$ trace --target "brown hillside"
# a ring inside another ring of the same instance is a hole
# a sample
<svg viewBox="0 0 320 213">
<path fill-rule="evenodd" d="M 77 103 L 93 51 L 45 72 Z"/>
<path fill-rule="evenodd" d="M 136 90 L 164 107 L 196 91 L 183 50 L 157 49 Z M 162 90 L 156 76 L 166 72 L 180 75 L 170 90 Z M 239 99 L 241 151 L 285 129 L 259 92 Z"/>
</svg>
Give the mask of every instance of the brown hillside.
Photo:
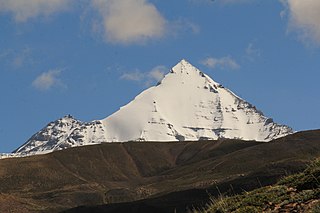
<svg viewBox="0 0 320 213">
<path fill-rule="evenodd" d="M 6 159 L 0 160 L 0 210 L 6 208 L 10 202 L 15 203 L 12 206 L 30 211 L 58 211 L 82 205 L 98 205 L 132 201 L 147 198 L 154 199 L 158 196 L 162 197 L 169 193 L 197 189 L 207 189 L 218 184 L 222 190 L 228 190 L 231 183 L 235 192 L 244 189 L 252 189 L 262 185 L 273 183 L 282 176 L 300 171 L 305 168 L 307 162 L 320 155 L 320 131 L 309 131 L 299 133 L 268 143 L 263 143 L 235 140 L 227 140 L 196 142 L 157 143 L 138 142 L 120 143 L 112 143 L 74 148 L 48 154 L 23 158 Z M 175 207 L 169 204 L 168 211 Z M 188 199 L 183 202 L 184 206 L 188 204 Z"/>
</svg>

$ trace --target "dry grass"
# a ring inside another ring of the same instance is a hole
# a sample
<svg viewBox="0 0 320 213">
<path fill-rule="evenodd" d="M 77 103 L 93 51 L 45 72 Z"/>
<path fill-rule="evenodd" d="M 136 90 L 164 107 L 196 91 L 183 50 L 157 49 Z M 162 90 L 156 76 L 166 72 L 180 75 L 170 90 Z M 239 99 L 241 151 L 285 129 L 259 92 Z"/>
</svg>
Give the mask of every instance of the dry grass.
<svg viewBox="0 0 320 213">
<path fill-rule="evenodd" d="M 243 194 L 230 197 L 223 197 L 222 195 L 218 198 L 212 198 L 211 202 L 202 210 L 195 210 L 194 213 L 204 213 L 227 212 L 301 212 L 319 212 L 320 208 L 320 157 L 311 164 L 308 167 L 304 172 L 286 177 L 273 186 L 263 187 Z"/>
</svg>

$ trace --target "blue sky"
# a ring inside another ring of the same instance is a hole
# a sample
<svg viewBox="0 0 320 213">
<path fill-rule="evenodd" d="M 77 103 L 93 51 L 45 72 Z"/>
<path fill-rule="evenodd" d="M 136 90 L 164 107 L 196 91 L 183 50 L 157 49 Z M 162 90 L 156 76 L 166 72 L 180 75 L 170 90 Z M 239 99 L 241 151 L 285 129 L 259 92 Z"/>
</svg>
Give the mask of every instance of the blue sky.
<svg viewBox="0 0 320 213">
<path fill-rule="evenodd" d="M 19 146 L 49 122 L 68 114 L 84 121 L 105 118 L 127 103 L 143 90 L 154 84 L 173 66 L 184 58 L 220 83 L 227 87 L 262 111 L 277 122 L 291 126 L 296 130 L 316 129 L 320 127 L 320 59 L 320 1 L 316 0 L 180 0 L 173 1 L 151 0 L 43 0 L 0 0 L 0 92 L 1 96 L 0 125 L 0 152 L 10 152 Z"/>
</svg>

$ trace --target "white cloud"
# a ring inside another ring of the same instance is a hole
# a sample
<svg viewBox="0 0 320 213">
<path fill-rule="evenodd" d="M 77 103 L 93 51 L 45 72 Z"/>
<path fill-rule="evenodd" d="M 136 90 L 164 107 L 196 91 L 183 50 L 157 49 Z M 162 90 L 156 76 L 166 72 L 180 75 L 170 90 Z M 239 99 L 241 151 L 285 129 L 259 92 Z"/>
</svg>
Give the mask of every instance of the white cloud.
<svg viewBox="0 0 320 213">
<path fill-rule="evenodd" d="M 24 22 L 31 18 L 33 18 L 39 16 L 47 16 L 65 9 L 67 8 L 71 0 L 0 0 L 0 11 L 12 13 L 16 22 Z"/>
<path fill-rule="evenodd" d="M 133 81 L 140 81 L 144 79 L 144 74 L 141 72 L 139 71 L 136 71 L 132 72 L 124 73 L 124 74 L 120 76 L 120 79 L 124 80 Z"/>
<path fill-rule="evenodd" d="M 155 82 L 160 82 L 163 78 L 165 74 L 168 70 L 167 67 L 163 66 L 164 65 L 160 65 L 155 67 L 148 72 L 142 72 L 137 70 L 137 71 L 125 73 L 119 77 L 121 78 L 119 79 L 131 81 L 142 82 L 147 86 L 149 86 Z"/>
<path fill-rule="evenodd" d="M 93 0 L 93 5 L 99 12 L 103 19 L 104 34 L 107 40 L 111 42 L 127 44 L 132 43 L 137 43 L 143 42 L 147 40 L 156 38 L 160 38 L 165 35 L 166 27 L 166 20 L 160 13 L 154 5 L 150 3 L 146 0 Z"/>
<path fill-rule="evenodd" d="M 153 80 L 158 81 L 158 82 L 162 80 L 164 76 L 168 69 L 165 66 L 161 65 L 159 66 L 157 66 L 152 69 L 148 74 L 148 78 L 151 80 Z"/>
<path fill-rule="evenodd" d="M 209 68 L 213 69 L 217 68 L 228 69 L 233 69 L 231 70 L 239 69 L 240 67 L 240 66 L 234 59 L 229 56 L 226 57 L 218 58 L 209 57 L 201 61 L 201 63 Z"/>
<path fill-rule="evenodd" d="M 281 12 L 282 15 L 285 14 L 287 13 L 289 18 L 289 30 L 294 30 L 298 32 L 301 39 L 306 43 L 310 43 L 310 39 L 311 40 L 319 44 L 320 44 L 320 0 L 280 0 L 285 5 L 286 9 L 286 13 L 285 12 Z"/>
<path fill-rule="evenodd" d="M 247 58 L 252 61 L 254 61 L 256 58 L 261 56 L 261 50 L 255 47 L 255 45 L 252 41 L 251 44 L 250 42 L 245 50 L 246 55 L 246 59 Z"/>
<path fill-rule="evenodd" d="M 55 70 L 50 70 L 41 74 L 32 82 L 32 86 L 39 90 L 45 91 L 53 87 L 53 86 L 57 86 L 62 85 L 60 78 L 59 80 L 60 73 L 61 75 L 61 70 L 57 70 L 57 69 Z"/>
</svg>

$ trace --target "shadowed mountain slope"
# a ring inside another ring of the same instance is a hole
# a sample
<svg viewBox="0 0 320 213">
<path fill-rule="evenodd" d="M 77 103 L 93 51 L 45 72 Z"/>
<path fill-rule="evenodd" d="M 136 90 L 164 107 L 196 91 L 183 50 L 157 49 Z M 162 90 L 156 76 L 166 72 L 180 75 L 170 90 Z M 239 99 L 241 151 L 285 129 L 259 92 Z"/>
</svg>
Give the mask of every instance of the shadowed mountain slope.
<svg viewBox="0 0 320 213">
<path fill-rule="evenodd" d="M 23 208 L 33 212 L 38 210 L 55 212 L 78 206 L 94 206 L 106 204 L 112 204 L 105 206 L 99 206 L 104 210 L 111 207 L 116 210 L 127 205 L 131 208 L 136 205 L 140 212 L 148 212 L 143 210 L 144 206 L 152 206 L 160 211 L 171 212 L 176 209 L 181 212 L 188 206 L 201 204 L 207 188 L 213 194 L 217 193 L 216 186 L 223 192 L 230 191 L 230 184 L 234 193 L 252 189 L 273 183 L 280 177 L 303 170 L 309 161 L 320 156 L 320 130 L 296 133 L 267 143 L 262 143 L 251 141 L 227 140 L 192 142 L 158 143 L 133 142 L 125 143 L 106 143 L 97 145 L 78 147 L 48 154 L 20 158 L 4 159 L 0 160 L 0 200 L 4 200 L 0 205 L 0 210 L 8 206 L 9 201 L 12 208 Z M 118 204 L 111 203 L 129 202 L 142 199 L 148 199 L 132 203 Z"/>
</svg>

